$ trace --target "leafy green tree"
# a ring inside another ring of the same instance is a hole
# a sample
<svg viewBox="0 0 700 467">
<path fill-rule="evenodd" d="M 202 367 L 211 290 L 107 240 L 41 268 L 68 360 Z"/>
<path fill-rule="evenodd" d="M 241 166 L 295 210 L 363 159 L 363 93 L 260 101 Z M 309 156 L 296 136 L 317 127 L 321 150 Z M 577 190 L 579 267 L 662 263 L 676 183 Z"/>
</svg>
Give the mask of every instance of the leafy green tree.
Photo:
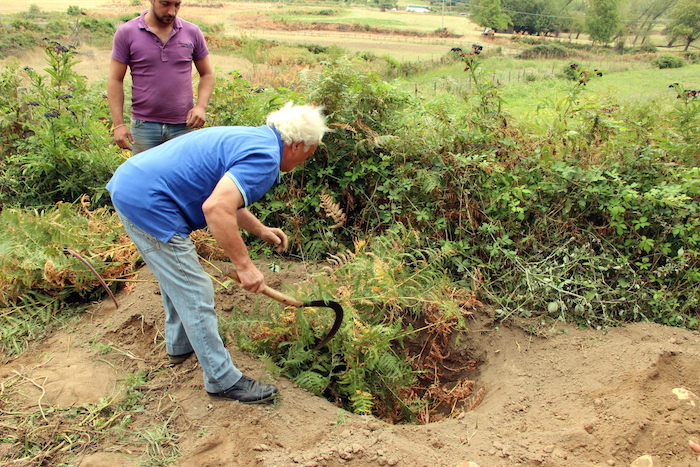
<svg viewBox="0 0 700 467">
<path fill-rule="evenodd" d="M 556 33 L 567 28 L 571 21 L 562 14 L 564 7 L 560 0 L 503 0 L 503 11 L 509 15 L 512 21 L 513 28 L 519 32 L 525 32 L 531 34 L 545 34 Z"/>
<path fill-rule="evenodd" d="M 591 0 L 589 4 L 589 9 L 586 24 L 591 40 L 595 43 L 609 44 L 613 38 L 620 30 L 621 24 L 618 1 L 616 0 Z"/>
<path fill-rule="evenodd" d="M 673 44 L 675 40 L 680 38 L 685 41 L 684 51 L 687 51 L 692 42 L 700 38 L 700 2 L 697 0 L 680 0 L 672 11 L 671 16 L 675 19 L 670 27 L 670 40 L 669 45 Z"/>
<path fill-rule="evenodd" d="M 502 12 L 500 0 L 482 0 L 479 5 L 479 11 L 473 19 L 480 27 L 489 27 L 495 30 L 505 30 L 510 25 L 512 25 L 512 20 L 508 15 Z"/>
</svg>

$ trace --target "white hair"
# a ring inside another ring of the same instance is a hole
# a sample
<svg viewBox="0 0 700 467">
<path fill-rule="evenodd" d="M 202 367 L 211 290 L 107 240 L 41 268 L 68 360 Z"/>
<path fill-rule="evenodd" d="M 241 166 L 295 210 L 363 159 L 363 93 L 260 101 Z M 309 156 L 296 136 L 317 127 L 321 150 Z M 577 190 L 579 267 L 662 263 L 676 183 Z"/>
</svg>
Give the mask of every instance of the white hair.
<svg viewBox="0 0 700 467">
<path fill-rule="evenodd" d="M 329 129 L 326 125 L 326 119 L 322 112 L 324 108 L 320 106 L 308 105 L 295 105 L 290 101 L 280 109 L 269 114 L 267 118 L 266 125 L 276 128 L 279 132 L 284 143 L 290 145 L 295 142 L 303 142 L 306 147 L 319 144 L 324 135 Z"/>
</svg>

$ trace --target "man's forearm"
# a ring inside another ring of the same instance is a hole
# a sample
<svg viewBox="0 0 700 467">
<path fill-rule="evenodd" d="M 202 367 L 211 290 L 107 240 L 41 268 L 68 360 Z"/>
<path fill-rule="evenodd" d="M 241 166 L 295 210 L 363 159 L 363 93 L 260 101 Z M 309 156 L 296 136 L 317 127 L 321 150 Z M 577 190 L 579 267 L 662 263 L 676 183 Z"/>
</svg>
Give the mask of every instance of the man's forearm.
<svg viewBox="0 0 700 467">
<path fill-rule="evenodd" d="M 214 89 L 214 78 L 213 74 L 209 74 L 204 76 L 200 76 L 198 88 L 197 101 L 196 106 L 206 109 Z"/>
<path fill-rule="evenodd" d="M 246 208 L 242 208 L 237 211 L 237 222 L 240 227 L 250 233 L 259 237 L 262 233 L 266 226 Z"/>
<path fill-rule="evenodd" d="M 123 113 L 124 105 L 124 97 L 123 82 L 112 81 L 108 81 L 107 92 L 107 97 L 113 124 L 116 126 L 124 123 L 124 117 Z"/>
</svg>

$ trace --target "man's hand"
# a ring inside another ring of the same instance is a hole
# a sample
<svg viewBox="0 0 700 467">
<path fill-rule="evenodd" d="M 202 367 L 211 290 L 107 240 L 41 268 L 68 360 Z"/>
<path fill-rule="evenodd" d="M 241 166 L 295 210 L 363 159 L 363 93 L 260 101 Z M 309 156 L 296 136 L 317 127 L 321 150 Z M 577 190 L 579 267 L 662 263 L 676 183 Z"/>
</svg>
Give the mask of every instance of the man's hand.
<svg viewBox="0 0 700 467">
<path fill-rule="evenodd" d="M 130 150 L 133 142 L 133 138 L 131 134 L 129 126 L 121 126 L 114 129 L 114 141 L 121 149 L 125 149 Z"/>
<path fill-rule="evenodd" d="M 205 110 L 199 107 L 195 106 L 188 112 L 186 123 L 186 127 L 195 129 L 200 128 L 206 123 L 206 114 Z"/>
<path fill-rule="evenodd" d="M 254 265 L 250 264 L 250 266 L 244 269 L 236 268 L 236 271 L 240 280 L 241 287 L 250 292 L 257 293 L 261 293 L 265 289 L 264 276 Z"/>
<path fill-rule="evenodd" d="M 281 253 L 285 251 L 287 247 L 288 243 L 288 239 L 285 233 L 281 229 L 277 228 L 267 228 L 261 233 L 260 238 L 266 242 L 277 245 L 276 252 Z"/>
</svg>

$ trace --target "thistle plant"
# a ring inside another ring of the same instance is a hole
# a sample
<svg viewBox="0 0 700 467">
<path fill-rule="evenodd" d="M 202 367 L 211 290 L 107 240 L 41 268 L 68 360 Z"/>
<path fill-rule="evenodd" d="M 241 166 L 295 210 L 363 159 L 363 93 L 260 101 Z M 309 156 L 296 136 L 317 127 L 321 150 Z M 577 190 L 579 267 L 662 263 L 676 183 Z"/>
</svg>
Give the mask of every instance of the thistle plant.
<svg viewBox="0 0 700 467">
<path fill-rule="evenodd" d="M 116 147 L 111 144 L 108 128 L 108 106 L 100 92 L 88 88 L 86 79 L 75 72 L 72 67 L 77 63 L 75 47 L 65 46 L 55 41 L 46 41 L 44 48 L 47 56 L 45 75 L 26 66 L 21 72 L 29 83 L 25 95 L 27 112 L 19 116 L 18 124 L 24 131 L 23 137 L 15 140 L 8 153 L 0 178 L 0 200 L 6 204 L 41 206 L 61 201 L 75 202 L 85 193 L 96 203 L 105 203 L 108 199 L 104 186 L 113 172 L 122 160 Z"/>
<path fill-rule="evenodd" d="M 492 120 L 499 120 L 503 118 L 502 113 L 502 99 L 498 91 L 499 85 L 488 78 L 489 71 L 482 68 L 481 54 L 483 50 L 483 46 L 476 44 L 472 44 L 472 52 L 461 53 L 460 56 L 465 64 L 465 71 L 470 80 L 476 93 L 477 103 L 475 110 L 477 118 L 472 120 L 477 122 L 483 119 Z"/>
<path fill-rule="evenodd" d="M 671 130 L 673 143 L 671 145 L 670 150 L 679 154 L 690 163 L 696 163 L 699 161 L 697 148 L 700 143 L 700 90 L 688 89 L 678 83 L 673 83 L 668 87 L 673 89 L 676 93 L 676 103 L 673 109 L 669 114 L 668 122 Z"/>
</svg>

